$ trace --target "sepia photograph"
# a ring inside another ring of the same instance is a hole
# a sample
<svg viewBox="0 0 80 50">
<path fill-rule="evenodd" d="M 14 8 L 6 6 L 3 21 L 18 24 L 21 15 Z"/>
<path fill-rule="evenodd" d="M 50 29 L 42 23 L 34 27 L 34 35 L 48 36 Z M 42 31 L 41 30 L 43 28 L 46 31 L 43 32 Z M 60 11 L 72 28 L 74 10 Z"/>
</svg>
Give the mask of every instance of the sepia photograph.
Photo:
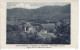
<svg viewBox="0 0 80 50">
<path fill-rule="evenodd" d="M 71 3 L 69 2 L 7 2 L 6 15 L 7 13 L 6 22 L 6 44 L 65 44 L 70 45 L 71 43 L 71 37 L 70 39 L 71 35 Z"/>
</svg>

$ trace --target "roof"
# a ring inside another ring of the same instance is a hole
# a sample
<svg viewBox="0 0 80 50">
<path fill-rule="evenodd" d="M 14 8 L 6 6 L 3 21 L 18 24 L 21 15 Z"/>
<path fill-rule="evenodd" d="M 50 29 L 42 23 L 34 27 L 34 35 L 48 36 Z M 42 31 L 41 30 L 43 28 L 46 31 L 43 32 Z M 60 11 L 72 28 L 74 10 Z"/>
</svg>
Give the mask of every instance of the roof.
<svg viewBox="0 0 80 50">
<path fill-rule="evenodd" d="M 44 38 L 48 38 L 46 37 L 52 38 L 50 37 L 57 38 L 55 37 L 57 36 L 52 33 L 40 33 L 42 34 L 37 34 L 40 36 Z"/>
</svg>

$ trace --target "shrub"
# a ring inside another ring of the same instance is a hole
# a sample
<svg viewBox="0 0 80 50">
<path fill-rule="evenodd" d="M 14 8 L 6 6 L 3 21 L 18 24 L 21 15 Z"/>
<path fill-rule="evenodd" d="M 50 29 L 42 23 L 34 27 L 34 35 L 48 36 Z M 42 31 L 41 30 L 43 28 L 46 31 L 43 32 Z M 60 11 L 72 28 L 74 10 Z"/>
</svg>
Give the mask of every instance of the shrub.
<svg viewBox="0 0 80 50">
<path fill-rule="evenodd" d="M 57 25 L 57 23 L 55 28 L 56 30 L 56 32 L 55 33 L 58 38 L 57 40 L 58 42 L 58 39 L 62 39 L 60 41 L 64 43 L 69 44 L 70 42 L 70 23 L 66 23 L 68 22 L 62 19 L 59 20 L 60 24 Z"/>
</svg>

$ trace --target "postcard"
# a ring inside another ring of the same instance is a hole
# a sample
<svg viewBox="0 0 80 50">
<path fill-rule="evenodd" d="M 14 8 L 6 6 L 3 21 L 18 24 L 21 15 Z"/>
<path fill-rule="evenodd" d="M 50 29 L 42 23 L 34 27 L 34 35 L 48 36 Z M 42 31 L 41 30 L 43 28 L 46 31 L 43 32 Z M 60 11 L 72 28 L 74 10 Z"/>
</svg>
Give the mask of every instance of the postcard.
<svg viewBox="0 0 80 50">
<path fill-rule="evenodd" d="M 78 0 L 1 0 L 1 9 L 0 7 L 1 11 L 0 10 L 1 18 L 0 16 L 1 20 L 1 28 L 0 39 L 1 37 L 0 42 L 1 40 L 0 47 L 3 48 L 78 48 L 78 17 L 79 19 L 78 14 Z"/>
</svg>

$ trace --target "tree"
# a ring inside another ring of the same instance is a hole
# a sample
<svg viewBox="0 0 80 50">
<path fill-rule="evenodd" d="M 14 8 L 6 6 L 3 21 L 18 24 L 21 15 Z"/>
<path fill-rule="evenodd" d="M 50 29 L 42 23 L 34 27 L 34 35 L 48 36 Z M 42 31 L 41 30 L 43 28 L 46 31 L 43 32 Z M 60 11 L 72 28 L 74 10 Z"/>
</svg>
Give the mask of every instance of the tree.
<svg viewBox="0 0 80 50">
<path fill-rule="evenodd" d="M 70 23 L 64 20 L 65 19 L 60 19 L 59 22 L 59 24 L 54 24 L 56 25 L 55 30 L 56 28 L 56 32 L 55 33 L 58 38 L 58 39 L 62 39 L 61 42 L 68 44 L 70 43 Z"/>
</svg>

